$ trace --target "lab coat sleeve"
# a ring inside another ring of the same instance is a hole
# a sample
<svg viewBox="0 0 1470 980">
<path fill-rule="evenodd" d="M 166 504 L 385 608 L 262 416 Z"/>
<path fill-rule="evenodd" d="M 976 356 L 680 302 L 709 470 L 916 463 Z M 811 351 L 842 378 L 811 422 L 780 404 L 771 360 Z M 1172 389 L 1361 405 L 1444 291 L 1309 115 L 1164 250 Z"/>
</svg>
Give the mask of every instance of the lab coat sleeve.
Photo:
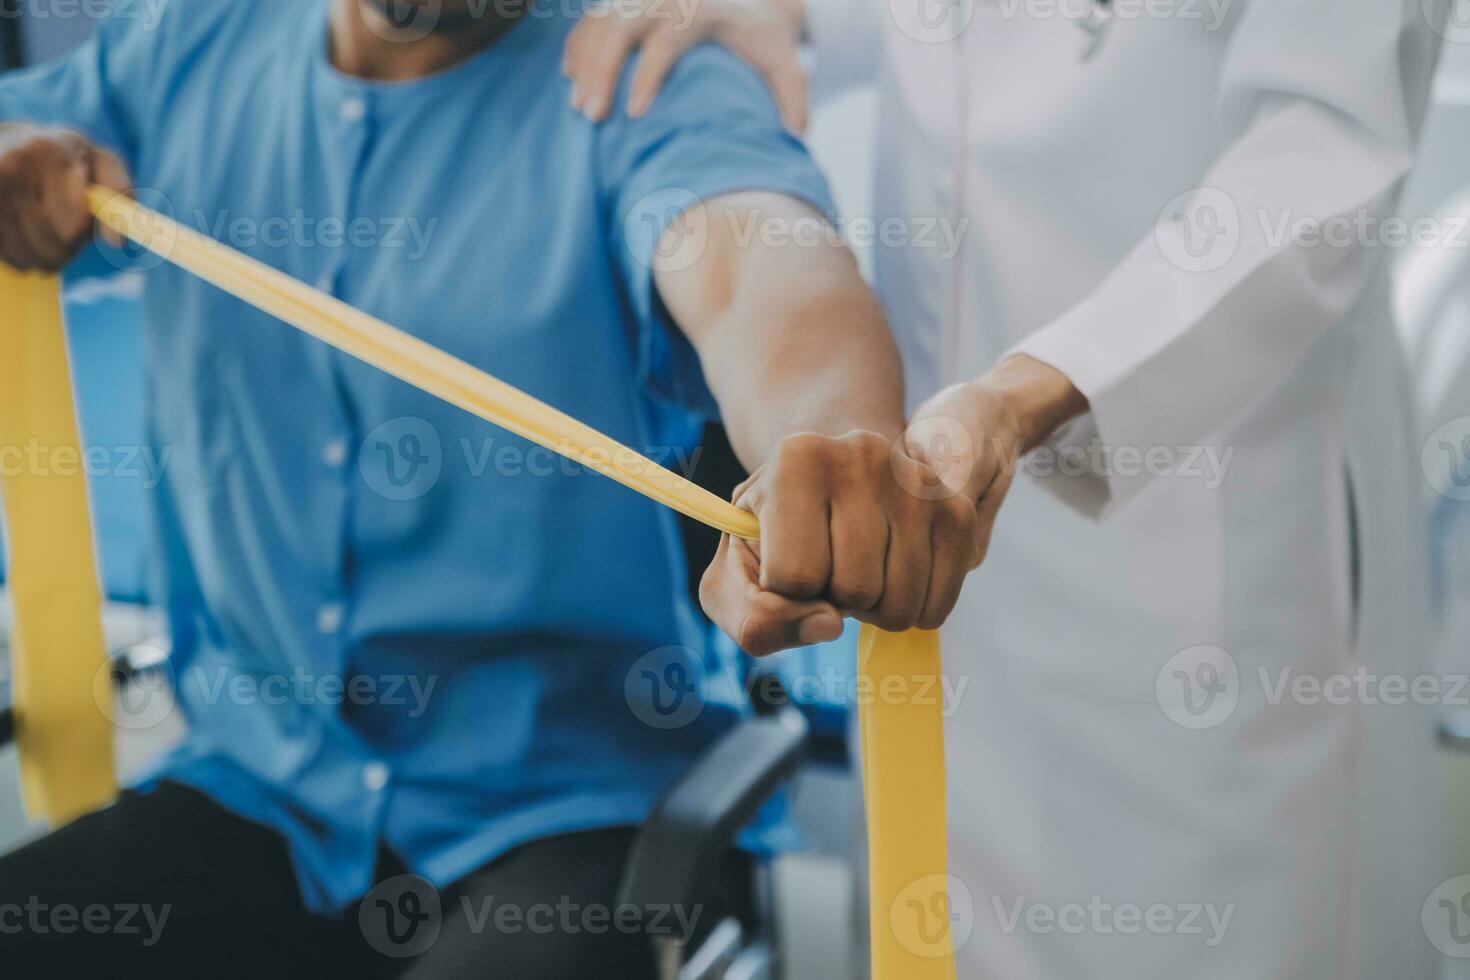
<svg viewBox="0 0 1470 980">
<path fill-rule="evenodd" d="M 1111 452 L 1199 446 L 1257 397 L 1284 383 L 1314 343 L 1349 314 L 1385 256 L 1370 231 L 1390 212 L 1412 164 L 1447 14 L 1440 0 L 1382 0 L 1344 5 L 1337 0 L 1271 0 L 1251 4 L 1239 16 L 1223 68 L 1216 106 L 1226 148 L 1186 197 L 1162 212 L 1157 224 L 1089 297 L 1013 349 L 1059 368 L 1090 401 L 1091 411 L 1053 436 L 1052 450 L 1088 453 L 1098 443 Z M 1151 478 L 1134 467 L 1103 467 L 1079 476 L 1076 469 L 1056 467 L 1042 481 L 1078 511 L 1098 517 L 1137 492 Z M 1303 218 L 1335 233 L 1322 241 L 1284 231 Z M 1161 189 L 1160 205 L 1181 189 Z"/>
<path fill-rule="evenodd" d="M 807 39 L 809 45 L 811 96 L 814 105 L 820 105 L 853 86 L 877 81 L 882 52 L 884 16 L 888 9 L 888 0 L 805 0 Z"/>
</svg>

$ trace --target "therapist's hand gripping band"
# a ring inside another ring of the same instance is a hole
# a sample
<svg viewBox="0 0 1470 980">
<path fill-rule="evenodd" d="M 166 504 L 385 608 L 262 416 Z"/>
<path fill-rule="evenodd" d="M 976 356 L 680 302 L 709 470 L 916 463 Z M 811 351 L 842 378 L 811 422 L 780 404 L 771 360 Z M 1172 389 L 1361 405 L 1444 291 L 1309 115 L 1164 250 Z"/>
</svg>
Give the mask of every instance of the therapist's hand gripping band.
<svg viewBox="0 0 1470 980">
<path fill-rule="evenodd" d="M 760 531 L 755 517 L 610 438 L 486 373 L 402 331 L 109 190 L 93 187 L 88 202 L 99 224 L 280 320 L 419 388 L 727 534 L 754 540 Z M 954 976 L 947 855 L 942 701 L 932 695 L 941 669 L 937 633 L 886 634 L 864 625 L 858 663 L 865 689 L 879 694 L 859 704 L 870 855 L 873 976 L 878 980 L 941 980 Z M 100 706 L 107 681 L 97 617 L 96 578 L 87 532 L 84 547 L 74 540 L 66 556 L 47 563 L 12 537 L 12 587 L 17 623 L 17 726 L 37 791 L 27 793 L 28 805 L 58 821 L 105 803 L 116 792 L 110 757 L 111 732 Z M 23 443 L 40 413 L 67 417 L 76 442 L 56 283 L 6 270 L 0 284 L 29 298 L 17 315 L 0 317 L 8 364 L 46 368 L 55 398 L 39 397 L 40 377 L 20 386 L 23 396 L 0 399 L 0 431 L 5 446 Z M 38 479 L 4 482 L 6 517 L 12 527 Z M 44 596 L 18 588 L 32 565 L 50 565 Z M 88 524 L 83 484 L 66 520 Z M 44 365 L 33 365 L 33 336 L 49 333 Z M 89 624 L 72 632 L 58 628 L 63 620 Z M 45 521 L 48 536 L 57 532 L 58 512 Z M 45 689 L 19 682 L 46 676 Z M 30 628 L 51 621 L 51 630 Z"/>
</svg>

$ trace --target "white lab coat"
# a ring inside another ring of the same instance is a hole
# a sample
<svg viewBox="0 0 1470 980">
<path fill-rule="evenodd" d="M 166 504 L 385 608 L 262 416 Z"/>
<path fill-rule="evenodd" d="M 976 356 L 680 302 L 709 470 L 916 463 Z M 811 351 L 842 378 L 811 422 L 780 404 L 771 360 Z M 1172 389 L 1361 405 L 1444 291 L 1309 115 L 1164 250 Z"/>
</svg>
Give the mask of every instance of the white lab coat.
<svg viewBox="0 0 1470 980">
<path fill-rule="evenodd" d="M 1013 349 L 1060 367 L 1091 400 L 1092 411 L 1049 446 L 1169 451 L 1173 475 L 1100 473 L 1023 476 L 1001 513 L 992 549 L 943 634 L 946 674 L 965 687 L 948 722 L 950 852 L 961 975 L 988 980 L 1429 978 L 1437 957 L 1420 924 L 1421 906 L 1438 879 L 1430 708 L 1383 703 L 1396 693 L 1279 696 L 1279 683 L 1304 674 L 1340 686 L 1356 668 L 1411 680 L 1424 669 L 1424 527 L 1402 357 L 1390 322 L 1385 248 L 1279 242 L 1280 220 L 1388 213 L 1411 166 L 1439 47 L 1443 5 L 1426 0 L 1124 0 L 1096 57 L 1084 62 L 1079 0 L 808 0 L 818 94 L 878 70 L 881 89 L 875 219 L 970 219 L 959 253 L 891 241 L 876 250 L 876 283 L 902 341 L 912 400 L 981 373 Z M 1186 243 L 1164 206 L 1194 188 L 1211 189 L 1176 202 L 1196 236 Z M 1182 685 L 1187 680 L 1225 684 L 1212 703 Z M 1198 470 L 1204 450 L 1226 467 L 1223 483 Z M 1222 253 L 1198 233 L 1221 227 Z"/>
</svg>

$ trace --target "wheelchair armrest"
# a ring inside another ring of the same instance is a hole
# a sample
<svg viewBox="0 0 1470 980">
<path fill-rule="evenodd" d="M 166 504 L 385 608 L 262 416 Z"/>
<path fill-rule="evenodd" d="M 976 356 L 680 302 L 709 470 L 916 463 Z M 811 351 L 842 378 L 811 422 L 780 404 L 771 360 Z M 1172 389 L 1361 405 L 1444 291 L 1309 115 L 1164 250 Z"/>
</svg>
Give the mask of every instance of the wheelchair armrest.
<svg viewBox="0 0 1470 980">
<path fill-rule="evenodd" d="M 781 784 L 796 774 L 808 735 L 807 722 L 798 709 L 788 706 L 769 715 L 748 720 L 724 736 L 658 803 L 646 824 L 641 829 L 628 858 L 619 895 L 619 905 L 643 910 L 695 906 L 743 827 L 750 822 Z"/>
</svg>

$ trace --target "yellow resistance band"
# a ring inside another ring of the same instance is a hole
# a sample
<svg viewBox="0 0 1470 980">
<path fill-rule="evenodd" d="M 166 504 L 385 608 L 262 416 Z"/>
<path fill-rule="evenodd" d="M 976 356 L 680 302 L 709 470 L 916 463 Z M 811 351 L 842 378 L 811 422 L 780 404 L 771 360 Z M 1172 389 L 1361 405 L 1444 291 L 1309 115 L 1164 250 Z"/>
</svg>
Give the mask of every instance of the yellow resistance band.
<svg viewBox="0 0 1470 980">
<path fill-rule="evenodd" d="M 9 595 L 13 604 L 13 691 L 23 799 L 28 813 L 60 824 L 103 806 L 116 795 L 110 718 L 103 710 L 112 697 L 101 625 L 101 598 L 94 558 L 88 502 L 57 283 L 54 278 L 21 274 L 0 263 L 0 448 L 0 497 L 4 505 Z"/>
<path fill-rule="evenodd" d="M 296 328 L 505 429 L 574 460 L 657 501 L 725 533 L 755 540 L 760 532 L 755 517 L 656 464 L 631 449 L 451 355 L 123 197 L 94 187 L 88 200 L 99 221 L 152 252 Z M 885 634 L 865 627 L 860 646 L 860 670 L 870 693 L 859 705 L 864 745 L 864 787 L 870 830 L 873 969 L 875 980 L 946 980 L 954 975 L 946 883 L 945 783 L 941 702 L 934 695 L 941 668 L 935 633 Z M 67 569 L 80 577 L 80 565 Z"/>
</svg>

